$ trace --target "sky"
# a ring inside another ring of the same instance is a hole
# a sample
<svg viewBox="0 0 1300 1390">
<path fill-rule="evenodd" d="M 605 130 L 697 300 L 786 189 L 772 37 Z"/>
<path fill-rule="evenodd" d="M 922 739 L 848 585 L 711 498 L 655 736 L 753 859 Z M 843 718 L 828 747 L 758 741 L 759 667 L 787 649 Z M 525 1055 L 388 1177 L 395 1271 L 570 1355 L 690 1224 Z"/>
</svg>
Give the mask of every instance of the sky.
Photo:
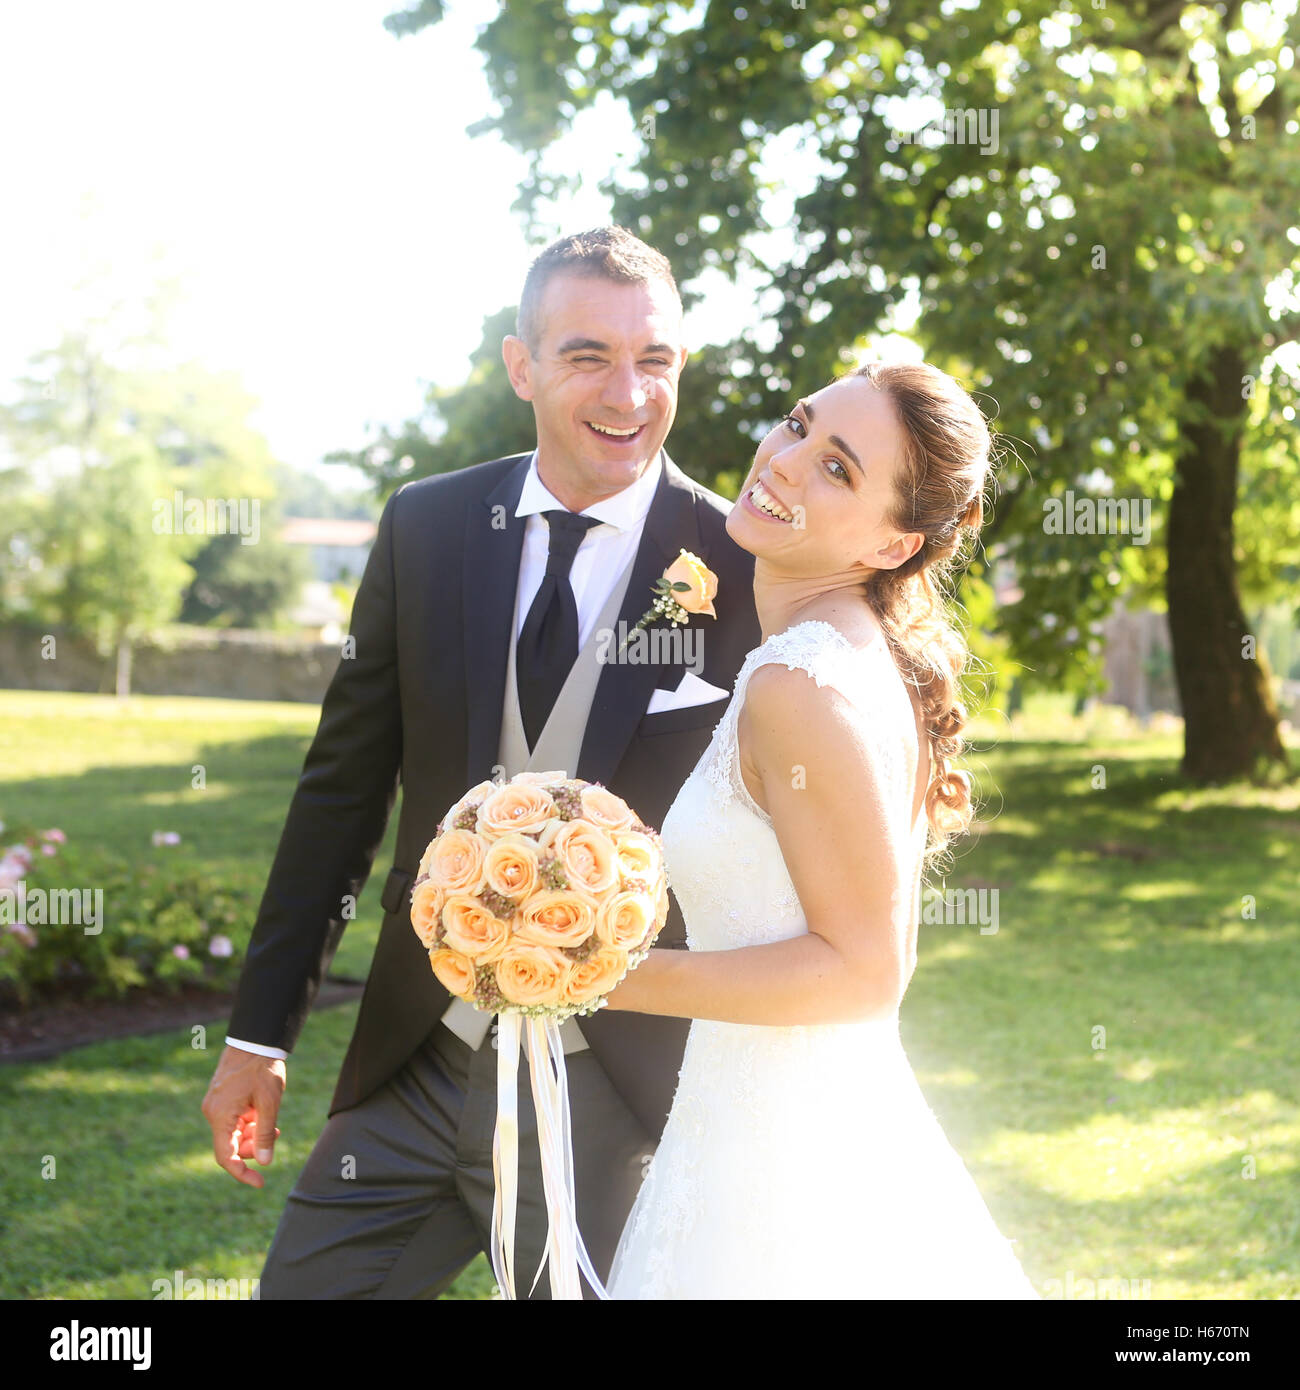
<svg viewBox="0 0 1300 1390">
<path fill-rule="evenodd" d="M 492 109 L 474 34 L 496 11 L 494 0 L 451 0 L 449 18 L 415 36 L 396 39 L 381 24 L 404 0 L 229 0 L 218 7 L 167 0 L 62 0 L 57 4 L 5 6 L 0 16 L 0 118 L 7 133 L 9 209 L 0 224 L 0 391 L 5 394 L 31 352 L 50 346 L 96 300 L 76 283 L 89 275 L 102 291 L 138 299 L 161 277 L 178 276 L 182 297 L 171 319 L 174 348 L 215 368 L 234 368 L 261 404 L 253 419 L 283 461 L 310 469 L 330 450 L 361 447 L 379 428 L 419 414 L 428 382 L 451 386 L 464 378 L 485 316 L 514 301 L 539 246 L 526 242 L 520 216 L 510 211 L 526 160 L 495 137 L 468 137 L 464 129 Z M 583 121 L 570 142 L 568 167 L 591 171 L 577 197 L 554 213 L 554 236 L 609 222 L 611 210 L 594 186 L 615 163 L 632 161 L 638 144 L 631 121 L 612 104 Z M 754 299 L 717 278 L 704 309 L 687 319 L 688 342 L 725 341 L 752 319 Z"/>
</svg>

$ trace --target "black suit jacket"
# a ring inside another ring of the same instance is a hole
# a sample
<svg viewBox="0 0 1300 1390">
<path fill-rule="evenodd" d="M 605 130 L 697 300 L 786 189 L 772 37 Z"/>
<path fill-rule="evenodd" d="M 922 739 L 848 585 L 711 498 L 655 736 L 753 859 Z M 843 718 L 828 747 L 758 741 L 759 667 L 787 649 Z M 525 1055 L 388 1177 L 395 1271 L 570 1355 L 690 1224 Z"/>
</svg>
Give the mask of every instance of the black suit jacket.
<svg viewBox="0 0 1300 1390">
<path fill-rule="evenodd" d="M 290 806 L 249 945 L 228 1030 L 235 1037 L 292 1051 L 382 842 L 401 780 L 403 794 L 395 857 L 381 897 L 385 915 L 354 1032 L 328 1113 L 357 1105 L 397 1072 L 438 1022 L 449 1002 L 409 921 L 410 892 L 420 858 L 446 809 L 470 786 L 491 777 L 497 760 L 507 660 L 525 520 L 514 516 L 531 456 L 520 455 L 405 484 L 387 500 L 355 602 L 347 646 L 323 700 L 321 717 Z M 652 690 L 677 687 L 686 666 L 606 662 L 600 675 L 574 775 L 607 785 L 657 828 L 708 742 L 727 701 L 647 715 Z M 717 618 L 691 617 L 703 630 L 703 679 L 730 692 L 745 656 L 761 639 L 752 594 L 753 557 L 728 537 L 723 524 L 731 504 L 688 478 L 664 454 L 664 469 L 649 510 L 620 617 L 630 628 L 653 603 L 652 583 L 685 547 L 718 574 Z M 689 1027 L 688 1020 L 602 1010 L 580 1021 L 591 1049 L 647 1132 L 659 1138 L 672 1100 Z M 670 915 L 657 945 L 685 947 L 680 910 L 670 894 Z"/>
</svg>

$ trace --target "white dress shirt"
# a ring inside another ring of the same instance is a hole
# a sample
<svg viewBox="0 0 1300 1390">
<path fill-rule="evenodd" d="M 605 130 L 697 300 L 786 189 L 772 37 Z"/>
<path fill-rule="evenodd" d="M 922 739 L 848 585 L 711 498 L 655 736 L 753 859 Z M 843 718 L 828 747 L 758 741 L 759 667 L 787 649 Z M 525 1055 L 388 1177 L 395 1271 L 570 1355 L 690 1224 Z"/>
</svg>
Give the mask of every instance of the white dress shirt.
<svg viewBox="0 0 1300 1390">
<path fill-rule="evenodd" d="M 583 536 L 569 575 L 579 618 L 579 647 L 586 643 L 614 584 L 639 547 L 645 519 L 654 497 L 663 468 L 662 453 L 648 464 L 638 479 L 622 491 L 583 510 L 582 515 L 598 518 L 601 524 L 590 528 Z M 537 470 L 537 451 L 533 451 L 515 514 L 516 518 L 526 518 L 518 579 L 516 642 L 544 576 L 549 550 L 549 527 L 541 513 L 553 509 L 567 510 L 544 485 Z M 283 1049 L 226 1037 L 225 1042 L 232 1047 L 271 1058 L 285 1059 L 289 1055 Z"/>
</svg>

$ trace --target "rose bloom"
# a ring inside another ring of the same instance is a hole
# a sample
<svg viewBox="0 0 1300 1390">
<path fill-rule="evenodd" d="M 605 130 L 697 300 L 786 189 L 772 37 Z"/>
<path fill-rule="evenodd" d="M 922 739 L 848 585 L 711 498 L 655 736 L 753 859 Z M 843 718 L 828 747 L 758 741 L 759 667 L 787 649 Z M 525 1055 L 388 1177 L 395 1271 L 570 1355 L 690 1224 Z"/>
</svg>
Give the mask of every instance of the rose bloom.
<svg viewBox="0 0 1300 1390">
<path fill-rule="evenodd" d="M 683 550 L 676 561 L 665 571 L 663 577 L 672 582 L 684 582 L 691 586 L 688 591 L 673 591 L 672 598 L 689 613 L 706 615 L 716 617 L 712 602 L 717 592 L 718 579 L 697 556 Z"/>
<path fill-rule="evenodd" d="M 520 1006 L 558 1005 L 564 1002 L 566 988 L 573 965 L 560 951 L 549 946 L 515 940 L 495 963 L 494 970 L 497 985 L 506 1000 Z"/>
<path fill-rule="evenodd" d="M 499 784 L 486 779 L 470 789 L 459 798 L 448 810 L 441 822 L 447 829 L 452 828 L 452 823 L 456 817 L 464 808 L 473 803 L 483 801 Z M 419 872 L 424 873 L 427 868 L 423 863 Z"/>
<path fill-rule="evenodd" d="M 555 812 L 555 805 L 551 796 L 536 785 L 510 783 L 494 790 L 480 807 L 477 820 L 477 832 L 492 841 L 512 831 L 524 833 L 540 830 Z"/>
<path fill-rule="evenodd" d="M 627 952 L 639 949 L 656 926 L 656 905 L 653 898 L 644 893 L 624 892 L 613 895 L 597 914 L 596 933 L 601 942 L 608 946 Z"/>
<path fill-rule="evenodd" d="M 469 958 L 454 950 L 443 948 L 429 952 L 430 963 L 435 977 L 452 995 L 469 999 L 474 991 L 477 979 L 474 964 Z"/>
<path fill-rule="evenodd" d="M 556 835 L 563 826 L 570 823 L 562 821 L 557 814 L 547 821 L 538 831 L 529 833 L 529 837 L 539 851 L 555 852 L 550 848 Z"/>
<path fill-rule="evenodd" d="M 659 848 L 650 837 L 639 832 L 629 831 L 615 835 L 615 849 L 620 873 L 627 878 L 652 878 L 659 873 L 662 861 Z"/>
<path fill-rule="evenodd" d="M 520 911 L 515 936 L 525 943 L 557 948 L 578 946 L 588 939 L 596 927 L 596 905 L 590 898 L 573 890 L 546 890 L 533 896 Z"/>
<path fill-rule="evenodd" d="M 573 966 L 565 992 L 565 1002 L 573 1004 L 583 1004 L 610 992 L 626 972 L 629 963 L 627 953 L 623 951 L 602 947 L 585 960 Z"/>
<path fill-rule="evenodd" d="M 583 818 L 600 828 L 609 831 L 618 831 L 628 828 L 637 818 L 624 800 L 605 788 L 592 785 L 585 788 L 580 795 Z"/>
<path fill-rule="evenodd" d="M 415 889 L 412 898 L 410 918 L 413 927 L 426 950 L 434 947 L 434 939 L 440 922 L 441 914 L 447 895 L 443 889 L 431 880 L 426 880 Z"/>
<path fill-rule="evenodd" d="M 612 838 L 604 831 L 579 820 L 562 823 L 546 848 L 559 857 L 571 886 L 593 896 L 598 896 L 617 886 L 619 871 Z"/>
<path fill-rule="evenodd" d="M 447 899 L 442 911 L 445 946 L 470 958 L 477 964 L 488 964 L 499 957 L 510 939 L 510 929 L 507 923 L 496 917 L 474 898 L 466 895 L 451 895 Z"/>
<path fill-rule="evenodd" d="M 487 846 L 474 832 L 466 830 L 447 830 L 431 844 L 426 871 L 430 880 L 447 893 L 476 894 L 483 890 L 483 862 Z"/>
<path fill-rule="evenodd" d="M 536 843 L 529 837 L 520 833 L 513 832 L 493 841 L 484 859 L 483 871 L 487 887 L 498 894 L 517 899 L 526 897 L 535 891 L 538 881 L 538 851 Z"/>
<path fill-rule="evenodd" d="M 536 772 L 530 771 L 517 774 L 511 781 L 511 785 L 527 785 L 536 786 L 565 785 L 569 780 L 566 772 L 562 770 L 545 772 Z"/>
</svg>

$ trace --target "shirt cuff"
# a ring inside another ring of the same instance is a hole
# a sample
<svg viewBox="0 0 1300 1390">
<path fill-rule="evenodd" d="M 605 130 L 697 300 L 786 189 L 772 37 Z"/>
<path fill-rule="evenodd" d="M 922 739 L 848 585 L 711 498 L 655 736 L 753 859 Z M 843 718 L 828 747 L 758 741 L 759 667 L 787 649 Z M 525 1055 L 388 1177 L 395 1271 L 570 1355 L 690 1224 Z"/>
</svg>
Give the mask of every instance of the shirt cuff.
<svg viewBox="0 0 1300 1390">
<path fill-rule="evenodd" d="M 287 1059 L 289 1054 L 284 1050 L 270 1046 L 247 1042 L 226 1035 L 225 1043 L 241 1050 L 260 1055 L 283 1060 Z"/>
</svg>

